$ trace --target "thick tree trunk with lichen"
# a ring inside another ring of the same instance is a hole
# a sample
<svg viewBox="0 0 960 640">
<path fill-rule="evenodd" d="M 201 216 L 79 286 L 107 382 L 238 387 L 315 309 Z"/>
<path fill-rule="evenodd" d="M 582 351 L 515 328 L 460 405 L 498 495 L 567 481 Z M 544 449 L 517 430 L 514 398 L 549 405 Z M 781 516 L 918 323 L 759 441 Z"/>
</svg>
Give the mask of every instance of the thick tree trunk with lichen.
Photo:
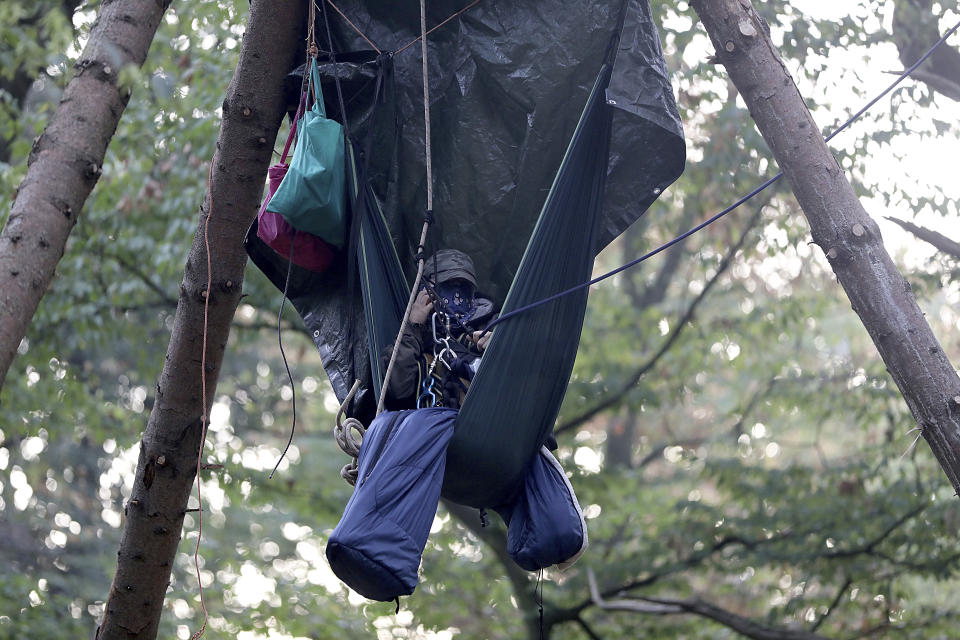
<svg viewBox="0 0 960 640">
<path fill-rule="evenodd" d="M 230 325 L 239 302 L 246 256 L 242 248 L 244 234 L 256 213 L 277 132 L 284 113 L 283 78 L 301 52 L 295 45 L 277 48 L 276 43 L 299 43 L 306 9 L 301 2 L 279 8 L 269 0 L 254 0 L 237 68 L 223 104 L 223 120 L 213 165 L 210 191 L 202 208 L 197 233 L 187 261 L 166 361 L 156 388 L 156 400 L 142 439 L 133 492 L 125 510 L 125 523 L 116 572 L 98 634 L 98 640 L 155 639 L 192 485 L 195 478 L 202 437 L 202 410 L 210 407 L 227 342 Z M 201 355 L 203 351 L 205 301 L 207 297 L 206 399 L 201 397 Z M 203 230 L 206 225 L 212 268 L 212 287 L 207 296 L 207 252 Z"/>
<path fill-rule="evenodd" d="M 766 32 L 765 25 L 748 0 L 693 0 L 692 4 L 711 37 L 719 58 L 743 97 L 759 129 L 791 185 L 810 226 L 814 242 L 824 250 L 834 272 L 873 341 L 935 455 L 956 490 L 960 491 L 960 379 L 943 351 L 913 297 L 909 283 L 902 277 L 885 249 L 877 225 L 866 212 L 822 137 L 791 77 Z"/>
<path fill-rule="evenodd" d="M 28 162 L 28 171 L 19 188 L 8 219 L 0 235 L 0 389 L 35 312 L 54 275 L 55 269 L 64 252 L 66 243 L 87 198 L 99 178 L 106 150 L 129 100 L 130 92 L 117 84 L 120 70 L 129 65 L 141 66 L 164 13 L 172 0 L 145 2 L 133 0 L 104 0 L 87 44 L 75 66 L 76 74 L 70 81 L 46 129 L 35 141 Z"/>
</svg>

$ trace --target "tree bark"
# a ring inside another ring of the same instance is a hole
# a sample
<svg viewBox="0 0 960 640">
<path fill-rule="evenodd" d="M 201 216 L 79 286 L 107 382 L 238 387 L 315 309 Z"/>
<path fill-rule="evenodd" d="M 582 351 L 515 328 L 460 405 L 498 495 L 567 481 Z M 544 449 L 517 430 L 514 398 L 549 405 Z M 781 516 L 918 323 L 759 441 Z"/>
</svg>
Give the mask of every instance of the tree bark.
<svg viewBox="0 0 960 640">
<path fill-rule="evenodd" d="M 142 66 L 164 12 L 172 1 L 104 0 L 86 47 L 75 65 L 76 71 L 46 129 L 35 141 L 28 160 L 28 171 L 19 188 L 8 219 L 0 236 L 0 389 L 30 322 L 53 277 L 71 231 L 86 200 L 100 176 L 106 150 L 129 100 L 130 92 L 118 86 L 118 73 L 127 65 Z"/>
<path fill-rule="evenodd" d="M 814 242 L 824 250 L 832 268 L 895 381 L 935 455 L 955 489 L 960 492 L 960 379 L 924 318 L 912 294 L 911 287 L 897 269 L 883 245 L 877 224 L 868 216 L 821 135 L 791 77 L 775 49 L 759 17 L 748 0 L 695 0 L 691 1 L 716 48 L 718 58 L 743 96 L 752 116 L 788 180 L 809 223 Z"/>
<path fill-rule="evenodd" d="M 203 404 L 211 405 L 234 313 L 240 300 L 246 256 L 242 248 L 243 237 L 256 212 L 280 122 L 284 114 L 283 79 L 301 53 L 299 49 L 306 5 L 288 2 L 281 7 L 269 0 L 253 0 L 239 62 L 223 103 L 223 118 L 213 166 L 210 190 L 201 211 L 197 233 L 187 260 L 165 364 L 157 385 L 156 400 L 141 442 L 133 493 L 125 508 L 126 522 L 118 555 L 117 568 L 97 637 L 101 640 L 155 639 L 189 497 L 196 474 L 201 441 Z M 201 361 L 207 281 L 207 258 L 203 228 L 208 224 L 213 283 L 209 295 L 206 364 L 207 398 L 201 398 Z"/>
</svg>

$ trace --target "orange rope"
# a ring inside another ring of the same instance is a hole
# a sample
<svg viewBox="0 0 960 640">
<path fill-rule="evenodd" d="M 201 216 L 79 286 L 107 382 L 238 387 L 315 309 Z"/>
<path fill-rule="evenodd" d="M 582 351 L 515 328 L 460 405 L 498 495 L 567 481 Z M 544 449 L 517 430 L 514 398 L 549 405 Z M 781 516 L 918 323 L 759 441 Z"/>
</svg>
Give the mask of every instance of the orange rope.
<svg viewBox="0 0 960 640">
<path fill-rule="evenodd" d="M 334 3 L 332 0 L 326 0 L 340 15 L 354 29 L 378 54 L 382 54 L 381 50 L 346 16 Z"/>
<path fill-rule="evenodd" d="M 201 481 L 200 474 L 203 452 L 208 425 L 207 406 L 206 363 L 208 328 L 208 317 L 210 293 L 212 286 L 212 264 L 208 231 L 213 209 L 212 190 L 212 176 L 216 152 L 208 169 L 207 192 L 207 214 L 204 224 L 204 238 L 207 266 L 207 281 L 204 293 L 204 313 L 202 339 L 201 370 L 202 402 L 202 427 L 200 443 L 197 460 L 197 470 L 196 474 L 198 506 L 198 536 L 194 554 L 194 558 L 200 598 L 204 619 L 201 628 L 191 636 L 191 640 L 197 640 L 204 634 L 209 616 L 206 608 L 199 564 L 199 552 L 202 534 L 202 514 Z"/>
<path fill-rule="evenodd" d="M 393 53 L 396 55 L 418 42 L 423 38 L 446 24 L 471 8 L 480 2 L 480 0 L 472 0 L 474 1 L 464 7 L 440 23 L 432 28 L 424 34 L 418 37 L 397 50 Z"/>
</svg>

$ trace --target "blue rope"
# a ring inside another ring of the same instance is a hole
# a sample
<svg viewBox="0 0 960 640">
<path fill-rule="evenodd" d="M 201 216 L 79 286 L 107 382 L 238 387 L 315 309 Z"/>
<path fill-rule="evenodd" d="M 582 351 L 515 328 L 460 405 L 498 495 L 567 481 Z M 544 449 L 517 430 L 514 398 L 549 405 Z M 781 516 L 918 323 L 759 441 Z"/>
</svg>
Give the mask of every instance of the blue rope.
<svg viewBox="0 0 960 640">
<path fill-rule="evenodd" d="M 500 322 L 605 280 L 642 262 L 677 244 L 723 217 L 769 187 L 783 177 L 784 173 L 780 172 L 725 209 L 698 225 L 651 251 L 619 267 L 589 281 L 516 309 L 499 317 L 484 330 L 484 334 L 490 331 Z M 901 73 L 896 80 L 824 139 L 828 142 L 847 128 L 909 76 L 960 28 L 960 21 L 949 30 L 922 56 L 913 64 Z"/>
</svg>

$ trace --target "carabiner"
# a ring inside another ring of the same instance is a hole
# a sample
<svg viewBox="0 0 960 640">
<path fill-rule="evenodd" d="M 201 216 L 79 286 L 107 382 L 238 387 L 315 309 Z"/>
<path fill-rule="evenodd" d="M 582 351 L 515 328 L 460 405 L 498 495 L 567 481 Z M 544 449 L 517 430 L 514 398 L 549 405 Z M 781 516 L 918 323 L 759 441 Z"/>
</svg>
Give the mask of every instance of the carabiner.
<svg viewBox="0 0 960 640">
<path fill-rule="evenodd" d="M 437 397 L 433 389 L 435 379 L 430 375 L 423 381 L 422 388 L 423 390 L 417 400 L 417 407 L 418 409 L 435 407 L 438 406 Z M 429 400 L 429 404 L 425 404 L 424 400 Z"/>
</svg>

